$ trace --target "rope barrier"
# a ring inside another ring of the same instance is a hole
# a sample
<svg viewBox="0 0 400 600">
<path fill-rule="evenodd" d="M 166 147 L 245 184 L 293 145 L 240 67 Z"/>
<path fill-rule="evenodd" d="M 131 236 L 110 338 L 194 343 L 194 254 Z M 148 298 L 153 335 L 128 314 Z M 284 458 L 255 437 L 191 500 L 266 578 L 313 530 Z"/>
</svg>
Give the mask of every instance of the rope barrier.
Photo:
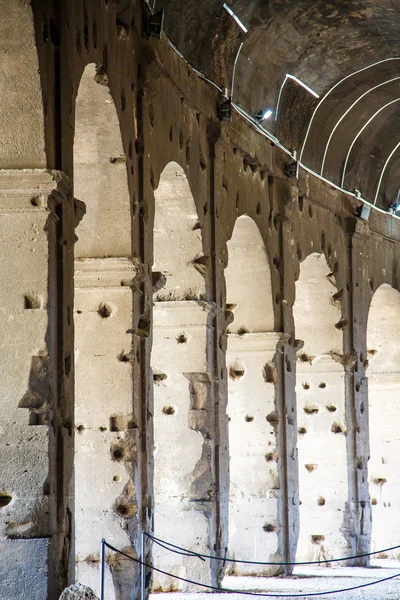
<svg viewBox="0 0 400 600">
<path fill-rule="evenodd" d="M 145 535 L 156 544 L 177 554 L 184 553 L 195 556 L 199 558 L 242 564 L 247 564 L 265 566 L 281 566 L 310 565 L 327 564 L 335 562 L 343 562 L 371 556 L 395 550 L 400 548 L 400 545 L 372 552 L 340 558 L 327 559 L 316 561 L 283 562 L 260 562 L 227 558 L 197 553 L 191 551 L 161 539 L 155 537 L 150 534 L 145 532 L 144 535 Z"/>
<path fill-rule="evenodd" d="M 142 560 L 135 558 L 120 550 L 114 547 L 103 539 L 102 546 L 107 547 L 111 550 L 120 554 L 138 564 L 143 568 L 147 567 L 151 570 L 173 578 L 183 582 L 216 592 L 223 593 L 231 593 L 248 596 L 270 598 L 304 598 L 315 597 L 353 591 L 371 586 L 392 580 L 400 576 L 400 573 L 378 580 L 345 588 L 320 592 L 301 593 L 291 594 L 273 594 L 235 590 L 228 588 L 219 588 L 207 584 L 203 584 L 192 580 L 175 575 L 163 570 L 150 565 Z M 143 532 L 146 535 L 151 539 L 152 536 Z M 144 587 L 142 590 L 142 598 L 144 594 Z"/>
</svg>

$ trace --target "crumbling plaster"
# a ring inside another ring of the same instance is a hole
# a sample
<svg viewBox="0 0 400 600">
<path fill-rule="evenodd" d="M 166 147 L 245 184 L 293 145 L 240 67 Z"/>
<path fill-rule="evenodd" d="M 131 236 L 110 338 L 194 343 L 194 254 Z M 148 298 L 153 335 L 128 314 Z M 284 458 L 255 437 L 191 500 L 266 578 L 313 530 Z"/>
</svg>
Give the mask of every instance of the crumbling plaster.
<svg viewBox="0 0 400 600">
<path fill-rule="evenodd" d="M 355 202 L 301 170 L 297 181 L 285 177 L 286 156 L 234 112 L 232 123 L 219 123 L 217 115 L 218 92 L 199 77 L 169 45 L 167 39 L 148 41 L 142 35 L 142 6 L 134 3 L 132 28 L 119 24 L 112 0 L 87 4 L 70 0 L 64 3 L 62 16 L 50 5 L 35 8 L 34 17 L 43 97 L 47 167 L 60 169 L 73 181 L 73 145 L 76 98 L 83 70 L 89 62 L 104 66 L 119 122 L 131 204 L 132 258 L 139 266 L 132 296 L 132 412 L 137 428 L 133 434 L 138 453 L 132 476 L 138 513 L 127 515 L 120 521 L 134 552 L 139 553 L 140 530 L 153 530 L 153 415 L 151 359 L 153 311 L 152 278 L 153 250 L 154 194 L 165 166 L 172 161 L 181 165 L 187 176 L 201 226 L 206 300 L 213 309 L 207 334 L 210 348 L 207 361 L 213 429 L 212 473 L 215 489 L 210 540 L 210 548 L 223 555 L 228 542 L 229 447 L 228 443 L 226 347 L 227 316 L 224 271 L 228 264 L 227 245 L 238 217 L 247 214 L 256 224 L 266 248 L 270 268 L 275 331 L 281 334 L 276 353 L 277 377 L 274 400 L 281 419 L 279 431 L 281 493 L 279 538 L 283 560 L 295 558 L 298 527 L 297 408 L 295 390 L 296 355 L 301 346 L 295 335 L 293 311 L 301 262 L 314 252 L 323 253 L 335 280 L 340 303 L 343 346 L 339 357 L 344 371 L 347 423 L 348 515 L 351 552 L 368 551 L 371 526 L 367 471 L 369 454 L 366 326 L 372 294 L 385 282 L 399 290 L 399 223 L 387 215 L 373 213 L 368 223 L 357 218 Z M 57 369 L 71 353 L 72 237 L 71 233 L 63 253 L 53 247 L 48 258 L 47 281 L 58 284 L 56 303 L 57 320 L 49 318 L 51 346 Z M 71 535 L 73 503 L 67 499 L 53 512 L 51 531 L 54 541 L 49 550 L 48 576 L 34 588 L 38 599 L 42 597 L 47 584 L 51 599 L 73 578 Z M 73 369 L 58 398 L 55 423 L 48 434 L 65 442 L 64 452 L 49 444 L 50 466 L 43 464 L 43 482 L 51 471 L 53 479 L 66 488 L 72 484 Z M 74 219 L 71 209 L 61 217 L 57 240 L 73 229 Z M 2 598 L 18 597 L 18 577 L 12 586 L 7 578 Z M 20 424 L 15 438 L 27 445 L 28 415 L 24 424 Z M 41 127 L 27 135 L 35 148 L 42 148 Z M 12 407 L 19 415 L 26 409 L 16 407 L 29 385 L 29 360 L 27 364 L 26 385 Z M 5 533 L 2 538 L 5 555 L 12 561 L 15 554 Z M 34 463 L 35 451 L 30 440 L 27 450 L 27 461 Z M 31 156 L 10 166 L 30 167 L 34 149 Z M 116 597 L 123 598 L 123 586 L 114 580 Z M 20 156 L 18 140 L 8 137 L 15 146 L 9 152 Z M 212 575 L 214 583 L 223 575 L 216 568 Z M 47 548 L 39 543 L 43 556 L 47 556 Z M 22 271 L 25 280 L 29 267 L 25 264 Z M 13 507 L 1 509 L 2 518 Z M 32 48 L 24 51 L 34 60 Z M 43 519 L 46 510 L 42 507 L 39 517 Z"/>
</svg>

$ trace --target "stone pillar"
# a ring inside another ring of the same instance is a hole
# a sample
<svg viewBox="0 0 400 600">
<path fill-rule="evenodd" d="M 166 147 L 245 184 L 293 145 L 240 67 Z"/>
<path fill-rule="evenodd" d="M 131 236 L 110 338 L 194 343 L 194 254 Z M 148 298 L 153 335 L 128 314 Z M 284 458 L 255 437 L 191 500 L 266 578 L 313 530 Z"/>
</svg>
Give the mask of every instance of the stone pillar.
<svg viewBox="0 0 400 600">
<path fill-rule="evenodd" d="M 274 361 L 279 334 L 272 332 L 258 332 L 260 333 L 228 334 L 227 362 L 228 376 L 228 403 L 230 471 L 229 530 L 229 557 L 239 560 L 281 562 L 279 510 L 281 500 L 278 464 L 278 443 L 279 413 L 277 409 L 275 396 L 276 368 Z M 227 572 L 236 575 L 259 575 L 271 576 L 280 571 L 279 567 L 230 563 Z"/>
<path fill-rule="evenodd" d="M 299 487 L 297 445 L 297 412 L 295 386 L 296 380 L 296 352 L 303 344 L 284 333 L 282 333 L 277 348 L 276 362 L 277 366 L 276 401 L 279 413 L 279 421 L 278 438 L 279 448 L 278 452 L 279 458 L 278 464 L 281 491 L 280 512 L 280 542 L 282 561 L 287 562 L 293 562 L 295 558 L 299 529 Z M 292 566 L 284 567 L 285 574 L 291 573 Z"/>
<path fill-rule="evenodd" d="M 71 542 L 71 483 L 73 459 L 73 391 L 72 254 L 75 217 L 68 182 L 60 173 L 38 170 L 4 171 L 0 172 L 0 265 L 2 281 L 0 292 L 1 299 L 0 342 L 3 346 L 0 356 L 1 390 L 0 421 L 0 596 L 3 600 L 56 598 L 67 583 Z"/>
<path fill-rule="evenodd" d="M 212 471 L 212 440 L 210 428 L 212 416 L 211 411 L 210 378 L 207 365 L 207 347 L 209 343 L 208 326 L 209 307 L 207 303 L 189 300 L 156 302 L 153 311 L 153 333 L 152 364 L 154 383 L 154 478 L 155 501 L 154 536 L 196 552 L 210 554 L 212 504 L 215 500 L 215 489 Z M 163 570 L 191 580 L 211 584 L 210 562 L 191 557 L 174 554 L 155 544 L 153 548 L 154 565 Z M 153 590 L 188 591 L 192 586 L 153 572 Z"/>
<path fill-rule="evenodd" d="M 312 561 L 343 557 L 349 554 L 348 539 L 346 528 L 347 520 L 346 511 L 348 495 L 347 460 L 346 440 L 347 430 L 345 404 L 344 371 L 343 366 L 329 354 L 322 354 L 313 358 L 300 354 L 296 369 L 297 416 L 299 480 L 299 495 L 301 503 L 299 507 L 300 523 L 300 534 L 296 557 L 298 561 Z"/>
<path fill-rule="evenodd" d="M 343 317 L 349 324 L 345 331 L 343 364 L 345 369 L 347 436 L 349 491 L 349 503 L 347 512 L 349 539 L 354 555 L 369 552 L 371 529 L 371 510 L 368 481 L 369 439 L 368 414 L 368 390 L 366 373 L 367 361 L 365 299 L 370 297 L 370 290 L 365 289 L 368 284 L 364 266 L 364 247 L 369 231 L 368 223 L 359 219 L 347 219 L 346 226 L 348 254 L 346 269 L 346 286 L 343 290 Z M 352 564 L 368 565 L 368 557 Z"/>
<path fill-rule="evenodd" d="M 89 258 L 75 260 L 75 360 L 76 404 L 75 412 L 76 432 L 75 478 L 76 580 L 89 586 L 97 592 L 99 588 L 99 552 L 102 538 L 119 549 L 131 554 L 131 543 L 128 530 L 130 522 L 137 518 L 137 504 L 133 476 L 136 459 L 136 421 L 133 414 L 132 347 L 132 287 L 136 269 L 130 258 Z M 126 597 L 131 596 L 134 577 L 134 564 L 117 554 L 110 553 L 106 575 L 107 598 L 113 599 L 118 597 L 117 589 L 122 590 Z"/>
</svg>

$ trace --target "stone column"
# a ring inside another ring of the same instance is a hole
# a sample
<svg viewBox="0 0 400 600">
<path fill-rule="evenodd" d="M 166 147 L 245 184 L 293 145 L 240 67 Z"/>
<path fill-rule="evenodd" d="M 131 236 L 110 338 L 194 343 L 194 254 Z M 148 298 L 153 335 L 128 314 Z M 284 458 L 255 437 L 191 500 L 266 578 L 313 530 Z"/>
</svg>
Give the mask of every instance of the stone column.
<svg viewBox="0 0 400 600">
<path fill-rule="evenodd" d="M 364 314 L 365 306 L 365 298 L 369 298 L 370 290 L 364 289 L 368 284 L 367 279 L 364 275 L 364 247 L 369 231 L 368 223 L 359 219 L 347 219 L 346 228 L 348 244 L 348 253 L 346 269 L 347 289 L 343 289 L 343 317 L 349 324 L 345 331 L 343 364 L 345 369 L 347 437 L 349 486 L 348 526 L 349 537 L 354 555 L 369 552 L 371 529 L 371 509 L 368 482 L 369 439 L 368 414 L 368 390 L 366 373 L 367 361 L 367 353 L 365 323 L 367 319 Z M 356 564 L 368 564 L 368 558 L 358 560 Z"/>
<path fill-rule="evenodd" d="M 1 382 L 0 403 L 0 596 L 3 600 L 56 598 L 67 582 L 71 541 L 71 503 L 70 490 L 73 460 L 73 389 L 72 256 L 75 216 L 67 179 L 59 173 L 41 170 L 2 170 L 0 174 L 0 267 L 1 271 L 0 366 Z"/>
<path fill-rule="evenodd" d="M 156 301 L 153 311 L 154 329 L 153 337 L 152 364 L 154 383 L 154 453 L 155 475 L 154 479 L 155 503 L 154 536 L 195 552 L 210 554 L 210 548 L 212 508 L 215 501 L 215 484 L 212 471 L 211 392 L 211 381 L 207 366 L 208 346 L 210 342 L 208 319 L 210 308 L 205 301 Z M 197 558 L 174 554 L 154 543 L 153 556 L 155 565 L 164 571 L 207 584 L 211 584 L 211 568 L 210 561 L 203 562 Z M 195 587 L 154 572 L 153 590 L 197 591 Z"/>
<path fill-rule="evenodd" d="M 280 335 L 273 332 L 257 332 L 259 333 L 228 334 L 227 362 L 228 374 L 228 404 L 230 464 L 229 525 L 229 557 L 241 560 L 277 562 L 281 561 L 279 510 L 281 498 L 278 464 L 278 443 L 279 413 L 276 406 L 275 387 L 277 376 L 275 361 L 276 348 Z M 229 563 L 227 572 L 236 575 L 257 575 L 271 576 L 281 571 L 280 567 Z"/>
<path fill-rule="evenodd" d="M 137 454 L 137 424 L 133 413 L 132 344 L 132 286 L 137 270 L 130 258 L 83 258 L 75 260 L 75 340 L 76 406 L 75 410 L 76 432 L 75 479 L 76 579 L 95 590 L 99 588 L 99 558 L 101 539 L 128 553 L 132 553 L 129 526 L 137 517 L 137 503 L 133 475 Z M 110 553 L 106 575 L 107 598 L 113 599 L 118 596 L 117 589 L 122 590 L 126 597 L 131 596 L 134 577 L 134 564 L 117 554 Z"/>
<path fill-rule="evenodd" d="M 296 377 L 296 352 L 302 346 L 302 342 L 291 338 L 288 334 L 282 333 L 277 348 L 276 362 L 277 366 L 276 403 L 279 414 L 279 423 L 278 436 L 279 448 L 278 452 L 279 458 L 278 466 L 281 491 L 280 496 L 280 542 L 282 561 L 287 562 L 293 562 L 295 558 L 299 529 L 299 487 L 297 445 L 297 411 L 295 387 Z M 285 574 L 291 573 L 292 566 L 284 567 Z"/>
</svg>

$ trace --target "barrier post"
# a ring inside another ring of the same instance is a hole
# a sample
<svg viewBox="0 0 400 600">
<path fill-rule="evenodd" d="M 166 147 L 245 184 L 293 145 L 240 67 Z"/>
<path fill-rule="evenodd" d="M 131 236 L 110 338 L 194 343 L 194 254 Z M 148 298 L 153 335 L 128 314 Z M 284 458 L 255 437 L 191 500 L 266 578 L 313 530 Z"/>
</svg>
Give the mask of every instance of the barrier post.
<svg viewBox="0 0 400 600">
<path fill-rule="evenodd" d="M 141 600 L 145 600 L 145 595 L 146 589 L 145 591 L 146 582 L 145 561 L 145 533 L 146 532 L 142 531 L 141 538 Z"/>
<path fill-rule="evenodd" d="M 104 537 L 101 541 L 101 554 L 100 575 L 100 600 L 104 600 L 104 595 L 105 591 L 104 587 L 105 581 L 105 540 Z"/>
</svg>

